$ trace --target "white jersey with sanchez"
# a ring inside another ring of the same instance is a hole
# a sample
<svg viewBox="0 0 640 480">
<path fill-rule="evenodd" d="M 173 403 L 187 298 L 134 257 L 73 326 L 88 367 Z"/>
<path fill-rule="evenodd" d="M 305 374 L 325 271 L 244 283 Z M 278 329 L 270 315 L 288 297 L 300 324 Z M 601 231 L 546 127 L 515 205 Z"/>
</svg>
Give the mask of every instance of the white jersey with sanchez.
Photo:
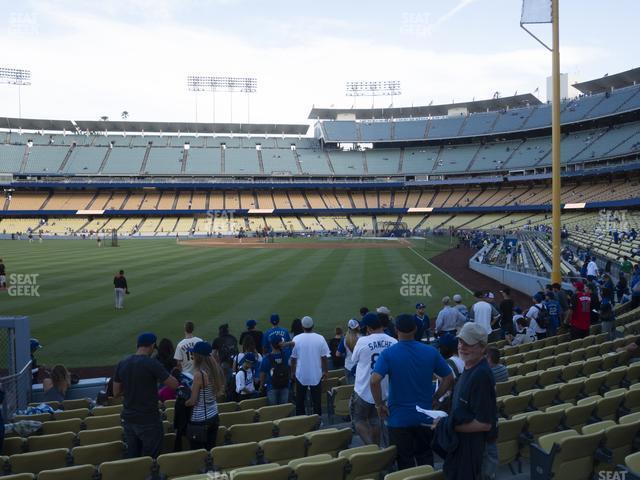
<svg viewBox="0 0 640 480">
<path fill-rule="evenodd" d="M 181 362 L 182 367 L 182 371 L 186 373 L 193 374 L 193 353 L 190 351 L 196 343 L 203 340 L 198 337 L 194 337 L 190 338 L 186 338 L 180 341 L 177 346 L 175 350 L 174 359 Z"/>
<path fill-rule="evenodd" d="M 374 333 L 360 338 L 359 338 L 354 348 L 352 355 L 352 362 L 357 365 L 354 389 L 357 394 L 365 401 L 371 404 L 375 404 L 370 387 L 370 379 L 373 368 L 378 357 L 382 351 L 398 342 L 396 339 L 384 333 Z M 388 390 L 388 376 L 386 376 L 381 384 L 383 400 L 387 398 Z"/>
</svg>

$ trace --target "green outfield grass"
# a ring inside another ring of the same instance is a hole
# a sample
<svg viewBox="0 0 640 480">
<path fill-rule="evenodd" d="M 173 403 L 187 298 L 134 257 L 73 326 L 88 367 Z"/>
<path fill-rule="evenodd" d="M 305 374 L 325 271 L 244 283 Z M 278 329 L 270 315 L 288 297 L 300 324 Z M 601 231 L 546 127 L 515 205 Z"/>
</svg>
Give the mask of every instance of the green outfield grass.
<svg viewBox="0 0 640 480">
<path fill-rule="evenodd" d="M 17 280 L 10 274 L 37 274 L 38 296 L 11 296 L 6 292 L 0 292 L 0 316 L 23 315 L 30 317 L 32 334 L 46 347 L 37 355 L 43 364 L 63 363 L 72 367 L 110 365 L 135 349 L 135 339 L 138 332 L 149 330 L 176 343 L 181 337 L 183 324 L 187 319 L 196 322 L 196 333 L 209 341 L 216 336 L 219 324 L 229 323 L 233 334 L 239 336 L 247 319 L 255 317 L 261 330 L 267 330 L 269 314 L 279 312 L 283 326 L 289 327 L 293 318 L 311 314 L 316 322 L 316 332 L 331 336 L 335 325 L 345 326 L 348 319 L 357 315 L 360 307 L 386 305 L 395 313 L 411 312 L 417 301 L 425 301 L 430 316 L 438 312 L 441 296 L 461 293 L 470 301 L 471 293 L 437 269 L 426 259 L 450 247 L 448 237 L 428 241 L 416 240 L 414 249 L 270 249 L 210 248 L 177 245 L 174 240 L 123 240 L 117 249 L 106 245 L 98 250 L 95 241 L 67 240 L 45 240 L 42 244 L 6 240 L 0 241 L 0 256 L 6 265 L 8 280 Z M 125 270 L 131 292 L 126 299 L 124 310 L 116 311 L 113 305 L 113 275 L 121 268 Z M 419 287 L 418 274 L 432 274 L 428 279 L 431 297 L 401 294 L 404 279 Z"/>
</svg>

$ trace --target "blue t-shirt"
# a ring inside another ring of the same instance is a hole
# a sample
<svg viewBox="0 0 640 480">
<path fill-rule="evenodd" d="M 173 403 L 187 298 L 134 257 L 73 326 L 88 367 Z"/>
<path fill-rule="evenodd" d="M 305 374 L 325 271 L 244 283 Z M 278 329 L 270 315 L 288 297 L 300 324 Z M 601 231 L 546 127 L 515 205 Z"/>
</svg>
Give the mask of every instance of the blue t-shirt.
<svg viewBox="0 0 640 480">
<path fill-rule="evenodd" d="M 290 356 L 288 352 L 283 351 L 279 353 L 273 353 L 265 355 L 262 360 L 260 367 L 260 373 L 265 373 L 265 382 L 264 384 L 267 390 L 272 390 L 271 381 L 271 371 L 275 364 L 279 362 L 283 363 L 288 366 Z"/>
<path fill-rule="evenodd" d="M 559 326 L 559 320 L 561 309 L 560 303 L 556 300 L 545 300 L 544 304 L 548 311 L 552 326 Z"/>
<path fill-rule="evenodd" d="M 384 377 L 389 374 L 389 387 L 388 400 L 390 415 L 388 419 L 388 427 L 406 427 L 428 423 L 428 417 L 416 411 L 416 405 L 424 409 L 432 410 L 434 389 L 432 378 L 434 373 L 441 377 L 445 377 L 452 373 L 450 368 L 446 361 L 436 349 L 414 340 L 410 341 L 401 341 L 381 352 L 375 364 L 373 371 Z"/>
<path fill-rule="evenodd" d="M 285 342 L 292 341 L 289 332 L 285 328 L 278 326 L 269 329 L 264 333 L 262 344 L 264 354 L 270 353 L 272 349 L 271 342 L 271 336 L 275 335 L 283 337 Z"/>
</svg>

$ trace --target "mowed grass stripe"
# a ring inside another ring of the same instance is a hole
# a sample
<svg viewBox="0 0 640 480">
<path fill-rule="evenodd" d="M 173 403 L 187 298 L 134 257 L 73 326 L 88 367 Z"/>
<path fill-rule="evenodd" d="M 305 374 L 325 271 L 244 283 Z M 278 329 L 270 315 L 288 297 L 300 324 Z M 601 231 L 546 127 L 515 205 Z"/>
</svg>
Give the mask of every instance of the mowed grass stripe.
<svg viewBox="0 0 640 480">
<path fill-rule="evenodd" d="M 215 300 L 216 290 L 236 289 L 238 282 L 244 281 L 253 275 L 256 269 L 271 268 L 284 258 L 294 252 L 283 250 L 274 255 L 264 256 L 261 262 L 256 260 L 256 252 L 242 252 L 248 257 L 233 265 L 228 266 L 234 270 L 225 273 L 225 282 L 219 282 L 217 288 L 213 287 L 215 278 L 207 271 L 190 279 L 190 283 L 185 285 L 183 289 L 172 292 L 164 292 L 164 288 L 158 289 L 144 301 L 140 302 L 133 308 L 128 308 L 114 313 L 121 326 L 115 336 L 132 339 L 142 330 L 153 330 L 159 335 L 179 336 L 185 319 L 193 319 L 190 307 L 194 300 L 209 295 Z M 107 339 L 114 336 L 113 332 L 109 325 L 97 325 L 64 339 L 59 342 L 61 348 L 71 347 L 89 335 Z M 119 347 L 115 352 L 106 345 L 96 345 L 96 353 L 106 356 L 112 360 L 116 360 L 123 353 L 130 350 L 131 346 L 126 346 L 124 351 Z M 201 335 L 208 329 L 209 339 L 214 337 L 213 328 L 206 329 L 207 320 L 204 321 L 205 329 L 199 328 Z M 213 311 L 197 312 L 199 318 L 215 315 Z"/>
</svg>

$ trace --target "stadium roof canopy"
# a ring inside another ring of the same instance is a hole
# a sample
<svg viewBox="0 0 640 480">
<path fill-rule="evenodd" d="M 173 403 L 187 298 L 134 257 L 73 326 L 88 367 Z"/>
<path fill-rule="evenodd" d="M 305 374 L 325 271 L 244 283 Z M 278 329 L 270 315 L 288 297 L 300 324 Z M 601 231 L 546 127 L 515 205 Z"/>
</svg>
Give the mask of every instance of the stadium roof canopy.
<svg viewBox="0 0 640 480">
<path fill-rule="evenodd" d="M 498 111 L 510 108 L 515 108 L 541 104 L 540 100 L 532 94 L 524 94 L 506 97 L 466 102 L 425 106 L 357 109 L 323 108 L 313 108 L 308 117 L 309 119 L 334 120 L 340 115 L 355 114 L 355 119 L 384 119 L 417 118 L 440 116 L 447 116 L 450 109 L 459 108 L 466 108 L 469 113 L 479 113 L 489 111 Z"/>
<path fill-rule="evenodd" d="M 257 124 L 223 123 L 162 122 L 124 121 L 97 121 L 89 120 L 79 121 L 67 120 L 6 118 L 0 118 L 0 128 L 14 130 L 35 130 L 80 132 L 128 132 L 132 133 L 151 132 L 176 133 L 229 134 L 276 135 L 306 135 L 310 125 L 302 124 Z"/>
<path fill-rule="evenodd" d="M 583 82 L 576 83 L 571 86 L 586 94 L 594 94 L 634 85 L 640 83 L 640 67 L 611 75 L 606 75 L 600 78 Z"/>
</svg>

